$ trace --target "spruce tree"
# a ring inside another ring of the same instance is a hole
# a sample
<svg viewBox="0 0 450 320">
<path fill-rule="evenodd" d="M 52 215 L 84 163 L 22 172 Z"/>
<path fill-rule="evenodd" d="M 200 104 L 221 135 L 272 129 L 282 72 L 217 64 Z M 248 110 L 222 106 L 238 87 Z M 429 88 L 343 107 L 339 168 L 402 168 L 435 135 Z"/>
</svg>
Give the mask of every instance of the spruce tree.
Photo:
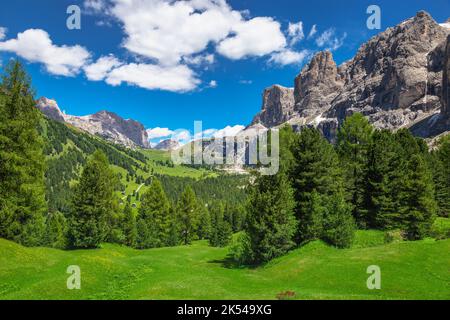
<svg viewBox="0 0 450 320">
<path fill-rule="evenodd" d="M 292 189 L 286 175 L 281 173 L 273 176 L 261 176 L 257 178 L 253 187 L 250 192 L 247 210 L 247 219 L 245 229 L 246 234 L 248 235 L 250 252 L 246 252 L 248 263 L 264 263 L 284 254 L 295 246 L 294 237 L 297 225 L 294 212 L 295 203 Z"/>
<path fill-rule="evenodd" d="M 184 245 L 187 245 L 197 238 L 196 231 L 198 220 L 199 209 L 197 201 L 196 196 L 192 188 L 189 185 L 184 191 L 181 196 L 178 202 L 177 208 L 177 212 L 180 230 L 180 237 Z"/>
<path fill-rule="evenodd" d="M 199 202 L 199 220 L 196 233 L 197 233 L 199 239 L 207 239 L 210 237 L 212 228 L 211 220 L 211 216 L 207 206 Z"/>
<path fill-rule="evenodd" d="M 365 218 L 363 217 L 364 193 L 364 187 L 370 144 L 373 132 L 373 128 L 367 119 L 361 113 L 356 113 L 346 119 L 338 131 L 336 148 L 338 153 L 341 165 L 344 170 L 345 184 L 347 198 L 353 206 L 353 214 L 360 226 L 365 228 Z"/>
<path fill-rule="evenodd" d="M 405 171 L 405 164 L 400 157 L 401 149 L 393 134 L 387 130 L 378 130 L 374 132 L 369 152 L 367 172 L 365 177 L 364 196 L 364 214 L 367 225 L 372 228 L 385 229 L 393 229 L 402 227 L 402 216 L 399 210 L 399 193 Z"/>
<path fill-rule="evenodd" d="M 72 208 L 69 220 L 69 243 L 72 248 L 97 248 L 99 244 L 107 239 L 110 231 L 110 225 L 111 217 L 118 213 L 118 199 L 115 193 L 118 182 L 117 177 L 109 166 L 107 158 L 105 154 L 98 150 L 89 158 L 84 168 L 79 182 L 74 191 L 72 201 Z"/>
<path fill-rule="evenodd" d="M 352 214 L 352 207 L 345 201 L 345 197 L 341 194 L 337 193 L 328 199 L 323 219 L 323 234 L 322 236 L 323 240 L 334 246 L 341 248 L 349 248 L 353 241 L 356 228 L 355 221 Z"/>
<path fill-rule="evenodd" d="M 136 247 L 137 233 L 137 226 L 136 217 L 134 213 L 133 212 L 131 205 L 127 202 L 124 209 L 123 216 L 123 231 L 125 238 L 125 244 L 130 247 Z"/>
<path fill-rule="evenodd" d="M 408 172 L 406 178 L 403 182 L 403 196 L 400 210 L 405 220 L 406 232 L 408 239 L 413 240 L 418 240 L 428 236 L 436 214 L 437 206 L 434 196 L 434 187 L 431 173 L 426 163 L 420 155 L 412 155 L 408 165 Z"/>
<path fill-rule="evenodd" d="M 143 194 L 138 216 L 138 220 L 144 220 L 147 225 L 148 235 L 148 239 L 141 239 L 139 243 L 146 243 L 145 248 L 152 248 L 165 246 L 167 245 L 170 229 L 170 204 L 159 180 L 154 178 L 148 190 Z"/>
<path fill-rule="evenodd" d="M 296 202 L 296 215 L 299 222 L 299 227 L 296 238 L 297 243 L 313 240 L 323 234 L 322 229 L 323 226 L 322 221 L 323 212 L 322 207 L 327 203 L 328 199 L 338 193 L 342 195 L 343 187 L 343 178 L 337 155 L 332 145 L 322 137 L 318 130 L 310 128 L 306 128 L 301 132 L 296 143 L 293 147 L 293 154 L 295 159 L 295 163 L 291 173 L 291 179 L 294 190 L 294 195 Z"/>
<path fill-rule="evenodd" d="M 211 246 L 218 247 L 224 247 L 228 245 L 231 240 L 232 233 L 232 229 L 229 222 L 225 220 L 224 214 L 225 212 L 225 208 L 224 204 L 220 202 L 216 202 L 210 207 L 212 225 L 212 229 L 210 238 L 210 242 Z"/>
<path fill-rule="evenodd" d="M 438 205 L 438 212 L 440 216 L 446 217 L 450 217 L 450 147 L 450 135 L 444 136 L 446 137 L 441 138 L 438 144 L 438 149 L 434 152 L 432 156 L 433 160 L 433 173 L 435 185 L 436 198 Z"/>
<path fill-rule="evenodd" d="M 50 247 L 60 249 L 65 249 L 67 246 L 67 222 L 65 217 L 62 213 L 58 212 L 51 212 L 47 217 L 46 223 L 46 227 L 44 239 L 44 245 Z"/>
<path fill-rule="evenodd" d="M 34 94 L 29 77 L 19 61 L 12 61 L 6 66 L 0 87 L 0 214 L 0 237 L 16 241 L 29 246 L 41 245 L 43 241 L 46 207 L 44 185 L 44 178 L 45 160 L 43 154 L 43 144 L 38 131 L 42 117 L 35 105 Z"/>
</svg>

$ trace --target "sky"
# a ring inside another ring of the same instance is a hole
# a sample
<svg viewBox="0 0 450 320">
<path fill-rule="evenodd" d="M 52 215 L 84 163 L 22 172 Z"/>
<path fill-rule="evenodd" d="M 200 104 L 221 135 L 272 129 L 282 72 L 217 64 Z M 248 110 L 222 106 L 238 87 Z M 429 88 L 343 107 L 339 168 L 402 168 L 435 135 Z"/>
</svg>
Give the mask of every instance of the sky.
<svg viewBox="0 0 450 320">
<path fill-rule="evenodd" d="M 147 128 L 152 142 L 162 140 L 176 130 L 184 128 L 193 131 L 195 121 L 203 121 L 203 129 L 214 135 L 233 134 L 249 124 L 261 108 L 263 89 L 274 84 L 293 87 L 295 77 L 317 51 L 332 50 L 335 61 L 339 64 L 353 57 L 360 45 L 378 33 L 415 15 L 418 10 L 427 10 L 441 24 L 450 17 L 450 0 L 367 1 L 363 0 L 329 1 L 283 0 L 189 0 L 183 1 L 161 0 L 16 0 L 3 2 L 0 14 L 0 60 L 3 65 L 11 58 L 21 58 L 32 77 L 37 96 L 55 99 L 66 114 L 84 115 L 106 110 L 137 120 Z M 377 4 L 381 10 L 381 30 L 369 30 L 367 7 Z M 68 10 L 72 4 L 80 8 L 80 29 L 69 29 L 66 22 L 74 11 Z"/>
</svg>

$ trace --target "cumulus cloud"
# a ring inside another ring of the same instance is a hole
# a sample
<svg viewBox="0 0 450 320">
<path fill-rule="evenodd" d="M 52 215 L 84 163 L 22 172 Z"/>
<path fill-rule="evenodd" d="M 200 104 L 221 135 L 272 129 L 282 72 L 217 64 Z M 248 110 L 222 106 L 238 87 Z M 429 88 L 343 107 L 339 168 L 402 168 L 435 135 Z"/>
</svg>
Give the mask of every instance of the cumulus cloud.
<svg viewBox="0 0 450 320">
<path fill-rule="evenodd" d="M 6 37 L 7 29 L 3 27 L 0 27 L 0 40 L 2 40 Z"/>
<path fill-rule="evenodd" d="M 260 57 L 282 49 L 287 45 L 285 35 L 280 31 L 281 27 L 279 23 L 271 18 L 265 17 L 258 17 L 248 21 L 242 22 L 232 28 L 236 35 L 223 40 L 217 47 L 218 52 L 229 59 L 236 60 L 252 56 Z"/>
<path fill-rule="evenodd" d="M 215 88 L 219 85 L 218 84 L 216 80 L 211 80 L 209 83 L 209 87 L 211 88 Z"/>
<path fill-rule="evenodd" d="M 240 13 L 232 10 L 224 1 L 203 0 L 181 1 L 171 1 L 155 0 L 151 1 L 135 0 L 113 0 L 114 6 L 110 12 L 122 23 L 126 36 L 124 47 L 130 51 L 145 57 L 157 60 L 158 64 L 171 65 L 180 63 L 182 57 L 189 56 L 202 52 L 211 42 L 216 43 L 227 37 L 231 30 L 232 26 L 239 22 L 242 18 Z"/>
<path fill-rule="evenodd" d="M 336 50 L 342 46 L 347 35 L 346 33 L 340 38 L 338 38 L 335 34 L 335 30 L 334 28 L 330 28 L 323 32 L 316 40 L 316 42 L 317 46 L 321 47 L 325 47 L 327 49 L 332 51 Z"/>
<path fill-rule="evenodd" d="M 214 138 L 233 137 L 235 136 L 243 130 L 245 129 L 245 126 L 240 125 L 237 125 L 233 126 L 228 126 L 220 130 L 217 130 L 213 135 Z"/>
<path fill-rule="evenodd" d="M 92 13 L 96 13 L 104 11 L 106 9 L 107 5 L 105 0 L 85 0 L 83 4 L 84 7 L 87 12 Z"/>
<path fill-rule="evenodd" d="M 276 53 L 272 55 L 269 61 L 280 65 L 301 64 L 306 58 L 310 57 L 311 53 L 311 51 L 304 49 L 306 50 L 299 51 L 299 52 L 288 49 L 284 50 Z"/>
<path fill-rule="evenodd" d="M 149 140 L 152 140 L 160 138 L 168 137 L 174 134 L 174 131 L 173 131 L 168 128 L 155 127 L 157 128 L 149 129 L 148 128 L 147 132 Z"/>
<path fill-rule="evenodd" d="M 72 46 L 58 46 L 53 44 L 48 33 L 40 29 L 30 29 L 18 34 L 16 39 L 11 39 L 0 43 L 0 51 L 5 51 L 12 52 L 30 62 L 43 63 L 49 73 L 56 75 L 68 76 L 72 76 L 76 75 L 89 59 L 90 53 L 84 48 L 78 45 Z"/>
<path fill-rule="evenodd" d="M 303 22 L 300 22 L 296 23 L 289 23 L 288 30 L 288 34 L 290 38 L 290 44 L 293 45 L 294 45 L 304 39 L 305 35 L 303 29 Z"/>
<path fill-rule="evenodd" d="M 196 78 L 195 74 L 191 69 L 184 65 L 168 66 L 162 66 L 150 64 L 141 64 L 131 63 L 113 69 L 106 77 L 106 82 L 111 85 L 116 86 L 120 85 L 124 82 L 129 84 L 134 85 L 151 90 L 158 89 L 175 92 L 183 92 L 193 90 L 200 84 L 200 80 Z"/>
<path fill-rule="evenodd" d="M 84 70 L 87 78 L 92 81 L 100 81 L 105 79 L 111 70 L 122 65 L 122 64 L 118 59 L 111 55 L 107 56 L 104 56 L 100 58 L 94 63 L 88 65 L 84 67 Z"/>
</svg>

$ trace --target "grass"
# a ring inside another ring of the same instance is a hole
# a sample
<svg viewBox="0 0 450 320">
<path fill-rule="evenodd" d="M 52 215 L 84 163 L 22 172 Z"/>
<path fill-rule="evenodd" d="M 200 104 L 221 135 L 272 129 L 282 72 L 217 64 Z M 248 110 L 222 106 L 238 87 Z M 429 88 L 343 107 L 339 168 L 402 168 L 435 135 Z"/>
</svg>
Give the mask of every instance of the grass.
<svg viewBox="0 0 450 320">
<path fill-rule="evenodd" d="M 296 299 L 450 299 L 450 239 L 438 241 L 430 239 L 421 241 L 380 244 L 381 236 L 370 231 L 360 231 L 357 236 L 358 240 L 352 249 L 340 250 L 330 247 L 319 241 L 311 243 L 259 268 L 226 268 L 227 249 L 209 247 L 205 241 L 196 242 L 190 246 L 155 249 L 139 251 L 115 245 L 106 244 L 96 250 L 63 251 L 44 248 L 26 248 L 0 238 L 0 299 L 149 299 L 153 300 L 168 299 L 274 299 L 284 292 L 293 292 Z M 368 290 L 366 286 L 367 275 L 366 270 L 369 265 L 380 265 L 382 276 L 382 290 Z M 69 265 L 78 265 L 81 269 L 82 290 L 67 290 L 66 285 L 67 277 L 66 270 Z"/>
</svg>

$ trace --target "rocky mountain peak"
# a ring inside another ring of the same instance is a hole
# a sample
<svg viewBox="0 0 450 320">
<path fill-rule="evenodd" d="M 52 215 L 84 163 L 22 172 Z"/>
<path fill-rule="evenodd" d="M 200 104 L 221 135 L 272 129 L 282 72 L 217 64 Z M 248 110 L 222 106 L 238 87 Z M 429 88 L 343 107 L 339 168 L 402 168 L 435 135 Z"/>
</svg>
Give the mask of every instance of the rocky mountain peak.
<svg viewBox="0 0 450 320">
<path fill-rule="evenodd" d="M 421 127 L 420 135 L 425 136 L 434 134 L 441 129 L 430 128 L 438 124 L 435 115 L 441 113 L 441 117 L 449 118 L 448 95 L 449 86 L 448 77 L 448 36 L 450 32 L 450 25 L 444 24 L 439 25 L 426 11 L 419 11 L 417 15 L 373 37 L 361 46 L 354 57 L 338 67 L 334 61 L 331 53 L 326 51 L 317 53 L 295 79 L 294 99 L 295 106 L 288 121 L 279 116 L 279 110 L 291 110 L 289 105 L 263 104 L 264 115 L 277 115 L 271 119 L 258 116 L 255 121 L 272 127 L 287 123 L 297 128 L 304 126 L 314 126 L 322 130 L 326 137 L 333 141 L 336 130 L 346 117 L 356 112 L 363 113 L 376 128 L 395 129 L 412 126 L 425 121 L 427 125 Z"/>
<path fill-rule="evenodd" d="M 442 110 L 441 112 L 444 116 L 446 120 L 446 125 L 450 127 L 450 34 L 447 38 L 446 45 L 444 61 L 443 79 L 443 83 L 442 106 Z"/>
<path fill-rule="evenodd" d="M 137 121 L 131 120 L 126 120 L 114 113 L 104 110 L 91 115 L 83 116 L 76 116 L 63 114 L 60 110 L 55 100 L 48 99 L 44 97 L 37 101 L 37 107 L 50 119 L 70 124 L 93 135 L 97 135 L 102 137 L 109 141 L 129 147 L 138 147 L 149 148 L 148 135 L 143 125 Z"/>
<path fill-rule="evenodd" d="M 155 150 L 159 150 L 170 151 L 178 149 L 181 146 L 179 142 L 174 140 L 168 139 L 162 141 L 154 147 Z"/>
<path fill-rule="evenodd" d="M 342 87 L 343 83 L 339 74 L 337 66 L 330 51 L 324 51 L 316 54 L 309 63 L 295 79 L 295 110 L 302 116 L 310 116 L 321 113 L 325 109 L 329 108 L 330 104 Z"/>
<path fill-rule="evenodd" d="M 56 121 L 60 122 L 64 122 L 64 115 L 61 111 L 56 101 L 45 97 L 41 97 L 37 102 L 37 106 L 41 111 L 41 112 L 49 118 Z"/>
<path fill-rule="evenodd" d="M 263 99 L 262 110 L 253 120 L 252 124 L 260 123 L 266 126 L 273 126 L 287 121 L 293 116 L 294 112 L 294 107 L 295 103 L 294 98 L 294 88 L 287 88 L 279 85 L 275 85 L 265 89 L 263 93 Z"/>
</svg>

